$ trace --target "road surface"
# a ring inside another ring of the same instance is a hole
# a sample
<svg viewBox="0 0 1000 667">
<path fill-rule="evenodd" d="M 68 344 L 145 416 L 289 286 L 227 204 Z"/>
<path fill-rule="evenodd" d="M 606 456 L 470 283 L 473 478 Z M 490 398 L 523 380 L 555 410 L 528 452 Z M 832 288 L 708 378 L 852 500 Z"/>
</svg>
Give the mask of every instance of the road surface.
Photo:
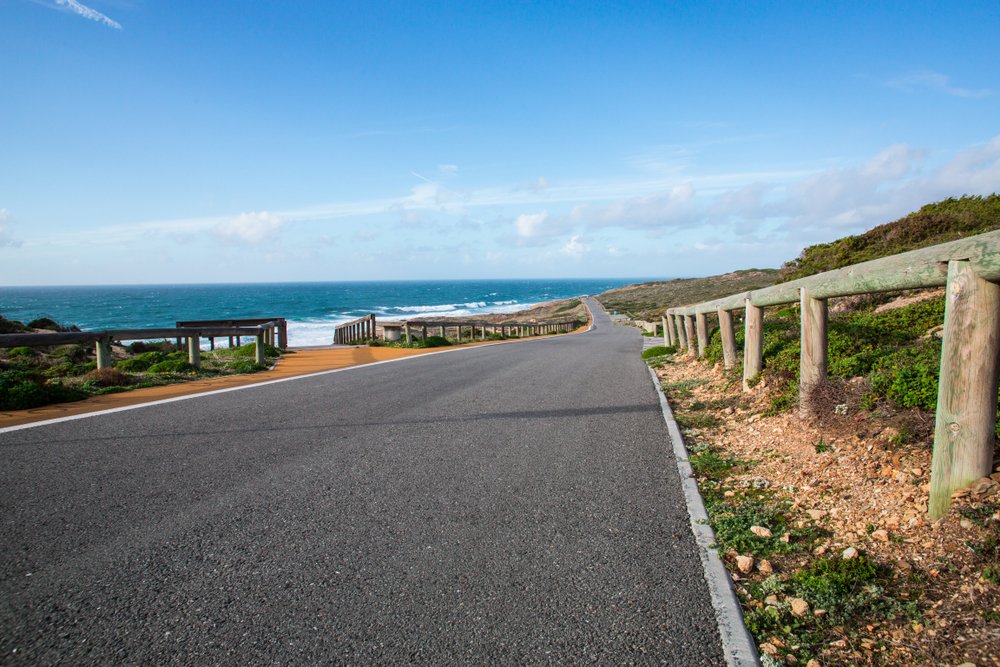
<svg viewBox="0 0 1000 667">
<path fill-rule="evenodd" d="M 677 665 L 723 665 L 720 640 L 656 393 L 639 355 L 643 340 L 635 329 L 614 326 L 594 303 L 596 329 L 591 333 L 467 349 L 0 434 L 2 518 L 0 537 L 0 664 L 444 664 L 663 663 Z"/>
</svg>

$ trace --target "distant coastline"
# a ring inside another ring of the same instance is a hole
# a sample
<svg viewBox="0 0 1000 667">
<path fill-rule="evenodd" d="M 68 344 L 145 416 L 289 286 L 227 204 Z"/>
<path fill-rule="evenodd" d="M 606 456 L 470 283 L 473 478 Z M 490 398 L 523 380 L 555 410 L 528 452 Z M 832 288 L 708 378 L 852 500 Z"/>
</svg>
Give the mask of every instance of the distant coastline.
<svg viewBox="0 0 1000 667">
<path fill-rule="evenodd" d="M 601 292 L 641 281 L 642 279 L 604 279 L 421 281 L 384 281 L 305 283 L 35 287 L 0 287 L 0 315 L 25 322 L 42 317 L 88 329 L 172 326 L 177 320 L 240 317 L 280 316 L 289 320 L 289 338 L 292 346 L 328 344 L 338 324 L 373 312 L 379 319 L 401 320 L 422 317 L 473 317 L 482 315 L 514 313 L 547 302 Z"/>
</svg>

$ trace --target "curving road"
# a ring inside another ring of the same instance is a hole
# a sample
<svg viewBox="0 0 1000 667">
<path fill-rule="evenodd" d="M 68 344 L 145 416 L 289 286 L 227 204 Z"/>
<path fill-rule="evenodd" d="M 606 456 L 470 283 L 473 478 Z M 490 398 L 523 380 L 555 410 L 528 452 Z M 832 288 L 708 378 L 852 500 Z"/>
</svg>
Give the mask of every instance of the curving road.
<svg viewBox="0 0 1000 667">
<path fill-rule="evenodd" d="M 594 301 L 596 330 L 586 334 L 468 349 L 0 434 L 0 580 L 0 664 L 442 664 L 663 663 L 677 665 L 724 664 L 718 632 L 658 400 L 640 356 L 641 338 L 635 329 L 614 327 Z"/>
</svg>

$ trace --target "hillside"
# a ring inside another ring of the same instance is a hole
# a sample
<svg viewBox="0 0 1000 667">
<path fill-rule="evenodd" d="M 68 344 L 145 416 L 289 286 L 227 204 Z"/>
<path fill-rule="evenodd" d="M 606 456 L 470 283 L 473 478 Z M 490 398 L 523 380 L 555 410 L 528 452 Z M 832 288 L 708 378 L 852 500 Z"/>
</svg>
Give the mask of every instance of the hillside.
<svg viewBox="0 0 1000 667">
<path fill-rule="evenodd" d="M 1000 468 L 954 496 L 949 514 L 935 522 L 927 515 L 945 300 L 943 288 L 832 299 L 828 322 L 827 379 L 811 396 L 812 418 L 804 419 L 796 410 L 799 395 L 800 313 L 798 306 L 766 308 L 763 324 L 763 371 L 742 391 L 742 358 L 730 369 L 723 368 L 721 335 L 712 315 L 708 319 L 708 344 L 701 359 L 666 346 L 646 350 L 686 439 L 690 458 L 724 562 L 730 570 L 748 627 L 767 664 L 872 665 L 996 664 L 1000 649 Z M 808 247 L 775 276 L 784 281 L 1000 228 L 1000 195 L 944 200 L 862 234 Z M 744 330 L 737 315 L 736 348 L 742 350 Z M 615 291 L 619 300 L 643 287 Z M 688 304 L 712 298 L 690 293 Z M 718 277 L 688 282 L 713 284 Z M 631 304 L 650 307 L 636 297 Z"/>
<path fill-rule="evenodd" d="M 757 289 L 775 284 L 781 275 L 777 269 L 749 269 L 703 278 L 674 279 L 669 281 L 640 283 L 610 290 L 595 297 L 609 310 L 621 312 L 635 319 L 658 320 L 662 311 L 666 308 L 722 297 L 742 291 Z"/>
<path fill-rule="evenodd" d="M 917 211 L 895 221 L 880 225 L 860 235 L 848 236 L 829 243 L 813 245 L 804 249 L 799 257 L 786 263 L 782 269 L 780 283 L 862 262 L 1000 229 L 1000 193 L 987 196 L 965 196 L 925 205 Z"/>
</svg>

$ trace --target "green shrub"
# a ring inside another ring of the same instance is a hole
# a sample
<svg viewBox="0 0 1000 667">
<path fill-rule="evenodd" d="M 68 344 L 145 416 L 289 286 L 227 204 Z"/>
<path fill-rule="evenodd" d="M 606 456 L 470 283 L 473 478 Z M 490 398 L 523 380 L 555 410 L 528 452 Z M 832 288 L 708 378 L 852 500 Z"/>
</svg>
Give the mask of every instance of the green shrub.
<svg viewBox="0 0 1000 667">
<path fill-rule="evenodd" d="M 86 397 L 85 393 L 79 390 L 69 388 L 57 383 L 51 384 L 45 382 L 43 377 L 37 374 L 21 370 L 2 370 L 0 374 L 0 409 L 13 410 L 34 408 L 53 403 L 73 401 Z"/>
<path fill-rule="evenodd" d="M 19 333 L 28 331 L 28 329 L 22 322 L 14 320 L 9 320 L 0 315 L 0 334 Z"/>
<path fill-rule="evenodd" d="M 84 381 L 95 387 L 100 387 L 125 386 L 131 383 L 131 377 L 117 369 L 113 368 L 94 369 L 83 376 Z"/>
<path fill-rule="evenodd" d="M 145 369 L 150 373 L 179 373 L 190 372 L 195 370 L 185 359 L 168 359 L 154 364 Z"/>
<path fill-rule="evenodd" d="M 419 347 L 430 348 L 448 346 L 452 343 L 446 338 L 439 336 L 430 336 L 425 340 L 421 340 L 418 345 Z"/>
<path fill-rule="evenodd" d="M 256 342 L 243 345 L 232 349 L 230 353 L 232 356 L 239 357 L 256 357 Z M 280 350 L 272 346 L 265 344 L 264 348 L 265 357 L 276 357 L 280 355 Z"/>
<path fill-rule="evenodd" d="M 238 358 L 230 362 L 226 365 L 226 369 L 241 374 L 257 372 L 262 370 L 266 370 L 266 366 L 261 365 L 250 359 L 242 358 Z"/>
<path fill-rule="evenodd" d="M 62 357 L 74 363 L 86 362 L 91 355 L 92 349 L 86 346 L 78 344 L 59 345 L 53 349 L 51 353 L 53 356 Z"/>
<path fill-rule="evenodd" d="M 641 357 L 644 359 L 648 359 L 669 354 L 674 354 L 676 351 L 676 347 L 672 346 L 664 346 L 660 345 L 648 348 L 641 353 Z"/>
<path fill-rule="evenodd" d="M 830 621 L 834 623 L 846 622 L 853 616 L 867 609 L 882 598 L 883 588 L 877 584 L 879 579 L 888 574 L 863 556 L 847 560 L 836 556 L 818 559 L 792 576 L 788 583 L 794 593 L 808 602 L 813 609 L 823 609 L 827 611 Z"/>
<path fill-rule="evenodd" d="M 161 351 L 147 351 L 133 357 L 115 362 L 114 366 L 118 369 L 125 372 L 141 372 L 149 370 L 155 365 L 168 360 L 168 355 Z"/>
<path fill-rule="evenodd" d="M 8 352 L 9 357 L 26 357 L 30 358 L 34 357 L 39 353 L 31 347 L 23 346 L 11 348 Z"/>
</svg>

